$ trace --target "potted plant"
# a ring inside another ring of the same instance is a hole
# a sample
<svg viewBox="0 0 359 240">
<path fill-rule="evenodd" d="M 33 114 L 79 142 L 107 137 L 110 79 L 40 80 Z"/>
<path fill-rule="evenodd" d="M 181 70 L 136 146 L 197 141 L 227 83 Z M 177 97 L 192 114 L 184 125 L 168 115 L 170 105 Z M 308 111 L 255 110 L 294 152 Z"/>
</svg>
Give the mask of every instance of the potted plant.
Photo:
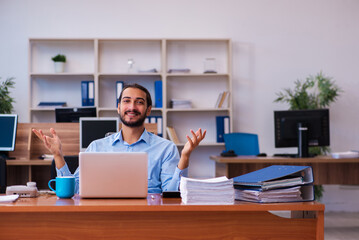
<svg viewBox="0 0 359 240">
<path fill-rule="evenodd" d="M 295 86 L 293 90 L 288 88 L 284 89 L 283 92 L 277 93 L 277 99 L 275 99 L 275 102 L 284 102 L 290 104 L 290 110 L 318 109 L 328 108 L 331 103 L 335 101 L 342 91 L 334 82 L 331 77 L 327 77 L 321 72 L 314 76 L 310 75 L 303 81 L 299 80 L 295 81 Z M 330 147 L 309 147 L 309 153 L 317 155 L 322 155 L 326 154 L 330 152 Z M 324 190 L 321 185 L 315 185 L 315 191 L 316 199 L 320 200 L 322 196 Z"/>
<path fill-rule="evenodd" d="M 14 79 L 12 76 L 11 78 L 7 78 L 5 81 L 0 84 L 0 114 L 11 114 L 14 106 L 11 104 L 15 102 L 13 98 L 10 95 L 10 93 L 9 88 L 13 88 L 15 84 Z"/>
<path fill-rule="evenodd" d="M 53 62 L 54 60 L 55 68 L 55 72 L 58 73 L 64 72 L 65 64 L 66 60 L 66 56 L 64 55 L 59 54 L 53 57 L 52 58 Z"/>
</svg>

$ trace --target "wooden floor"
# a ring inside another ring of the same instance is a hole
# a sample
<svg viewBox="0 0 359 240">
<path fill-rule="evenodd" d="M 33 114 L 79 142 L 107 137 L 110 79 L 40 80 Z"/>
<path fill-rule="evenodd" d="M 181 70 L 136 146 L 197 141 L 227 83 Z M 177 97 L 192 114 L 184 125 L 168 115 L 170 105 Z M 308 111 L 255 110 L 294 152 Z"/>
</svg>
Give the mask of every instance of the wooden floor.
<svg viewBox="0 0 359 240">
<path fill-rule="evenodd" d="M 324 230 L 325 240 L 355 240 L 359 239 L 359 212 L 352 213 L 344 212 L 325 212 L 324 217 L 325 215 L 325 228 Z"/>
</svg>

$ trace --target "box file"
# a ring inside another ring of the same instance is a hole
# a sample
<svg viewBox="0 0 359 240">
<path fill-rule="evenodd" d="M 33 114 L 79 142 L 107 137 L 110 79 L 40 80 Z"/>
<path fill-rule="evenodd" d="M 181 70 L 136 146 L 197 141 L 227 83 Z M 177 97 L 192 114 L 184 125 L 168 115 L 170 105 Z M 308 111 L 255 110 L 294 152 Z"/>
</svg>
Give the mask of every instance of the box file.
<svg viewBox="0 0 359 240">
<path fill-rule="evenodd" d="M 224 134 L 226 134 L 230 132 L 229 116 L 216 116 L 216 122 L 217 138 L 217 142 L 224 142 Z"/>
<path fill-rule="evenodd" d="M 158 116 L 157 118 L 156 116 L 157 126 L 157 135 L 161 137 L 163 136 L 163 125 L 162 116 Z"/>
<path fill-rule="evenodd" d="M 82 102 L 82 106 L 94 106 L 94 81 L 82 81 L 81 84 L 81 88 Z"/>
<path fill-rule="evenodd" d="M 120 94 L 121 94 L 124 84 L 125 83 L 121 81 L 117 81 L 116 84 L 116 108 L 118 107 Z"/>
<path fill-rule="evenodd" d="M 162 93 L 162 81 L 160 80 L 156 81 L 155 82 L 155 107 L 158 108 L 162 108 L 163 106 L 163 102 L 162 98 L 163 100 Z"/>
<path fill-rule="evenodd" d="M 306 201 L 310 201 L 314 200 L 313 174 L 311 166 L 272 165 L 268 167 L 255 171 L 233 178 L 234 185 L 235 189 L 236 199 L 240 200 L 258 202 L 285 202 Z"/>
</svg>

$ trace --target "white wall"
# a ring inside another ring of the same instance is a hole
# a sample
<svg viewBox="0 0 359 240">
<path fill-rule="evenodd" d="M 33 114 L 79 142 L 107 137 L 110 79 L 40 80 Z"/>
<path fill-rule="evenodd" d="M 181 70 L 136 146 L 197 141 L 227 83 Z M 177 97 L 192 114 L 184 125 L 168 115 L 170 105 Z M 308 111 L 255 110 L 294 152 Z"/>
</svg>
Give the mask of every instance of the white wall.
<svg viewBox="0 0 359 240">
<path fill-rule="evenodd" d="M 287 105 L 272 102 L 276 97 L 275 93 L 286 87 L 293 87 L 293 82 L 297 79 L 303 79 L 310 74 L 315 74 L 322 70 L 325 74 L 333 77 L 344 92 L 335 104 L 330 107 L 331 139 L 331 147 L 333 151 L 345 151 L 351 149 L 359 149 L 359 129 L 357 125 L 359 113 L 357 109 L 359 83 L 357 73 L 359 61 L 359 13 L 359 0 L 260 0 L 256 1 L 246 0 L 183 0 L 179 1 L 157 0 L 148 1 L 144 0 L 82 0 L 64 0 L 60 1 L 36 0 L 0 0 L 0 77 L 15 76 L 17 83 L 13 95 L 16 99 L 15 110 L 21 122 L 29 121 L 27 105 L 29 84 L 27 75 L 28 45 L 29 38 L 149 38 L 231 38 L 233 42 L 233 65 L 234 131 L 259 133 L 261 151 L 270 154 L 281 151 L 274 148 L 273 110 L 288 109 Z M 209 162 L 206 171 L 213 171 L 213 164 Z"/>
</svg>

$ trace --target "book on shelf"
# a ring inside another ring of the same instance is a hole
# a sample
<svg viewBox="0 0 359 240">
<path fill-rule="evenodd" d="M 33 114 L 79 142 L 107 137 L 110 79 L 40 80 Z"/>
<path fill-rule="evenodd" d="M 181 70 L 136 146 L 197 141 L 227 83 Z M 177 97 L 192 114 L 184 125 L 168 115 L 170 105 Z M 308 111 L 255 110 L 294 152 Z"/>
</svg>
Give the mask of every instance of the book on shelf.
<svg viewBox="0 0 359 240">
<path fill-rule="evenodd" d="M 176 133 L 175 129 L 172 127 L 169 126 L 165 129 L 167 129 L 167 133 L 170 140 L 174 142 L 176 144 L 180 144 L 180 142 Z"/>
<path fill-rule="evenodd" d="M 219 93 L 215 106 L 215 108 L 219 108 L 219 104 L 222 98 L 223 94 L 223 92 L 222 92 L 220 93 Z"/>
<path fill-rule="evenodd" d="M 188 204 L 199 204 L 203 205 L 218 204 L 234 204 L 234 196 L 233 179 L 229 179 L 224 176 L 222 177 L 213 178 L 207 179 L 197 179 L 185 177 L 181 177 L 180 186 L 180 192 L 183 203 Z"/>
<path fill-rule="evenodd" d="M 192 108 L 192 101 L 187 99 L 171 99 L 170 103 L 170 107 L 172 107 L 174 109 L 188 109 Z"/>
<path fill-rule="evenodd" d="M 156 68 L 152 68 L 150 69 L 140 70 L 137 72 L 142 73 L 157 73 L 158 72 Z"/>
<path fill-rule="evenodd" d="M 37 106 L 37 107 L 42 108 L 51 108 L 66 107 L 67 105 L 67 103 L 65 102 L 39 102 Z"/>
<path fill-rule="evenodd" d="M 229 100 L 230 92 L 228 91 L 225 91 L 221 92 L 218 96 L 215 106 L 215 108 L 227 108 L 229 104 Z"/>
<path fill-rule="evenodd" d="M 256 202 L 283 202 L 306 201 L 310 201 L 314 200 L 313 174 L 310 166 L 273 165 L 272 165 L 268 167 L 255 171 L 233 178 L 235 190 L 235 195 L 237 200 L 251 201 Z"/>
<path fill-rule="evenodd" d="M 177 69 L 170 69 L 169 68 L 168 73 L 190 73 L 190 69 L 186 68 L 179 68 Z"/>
</svg>

